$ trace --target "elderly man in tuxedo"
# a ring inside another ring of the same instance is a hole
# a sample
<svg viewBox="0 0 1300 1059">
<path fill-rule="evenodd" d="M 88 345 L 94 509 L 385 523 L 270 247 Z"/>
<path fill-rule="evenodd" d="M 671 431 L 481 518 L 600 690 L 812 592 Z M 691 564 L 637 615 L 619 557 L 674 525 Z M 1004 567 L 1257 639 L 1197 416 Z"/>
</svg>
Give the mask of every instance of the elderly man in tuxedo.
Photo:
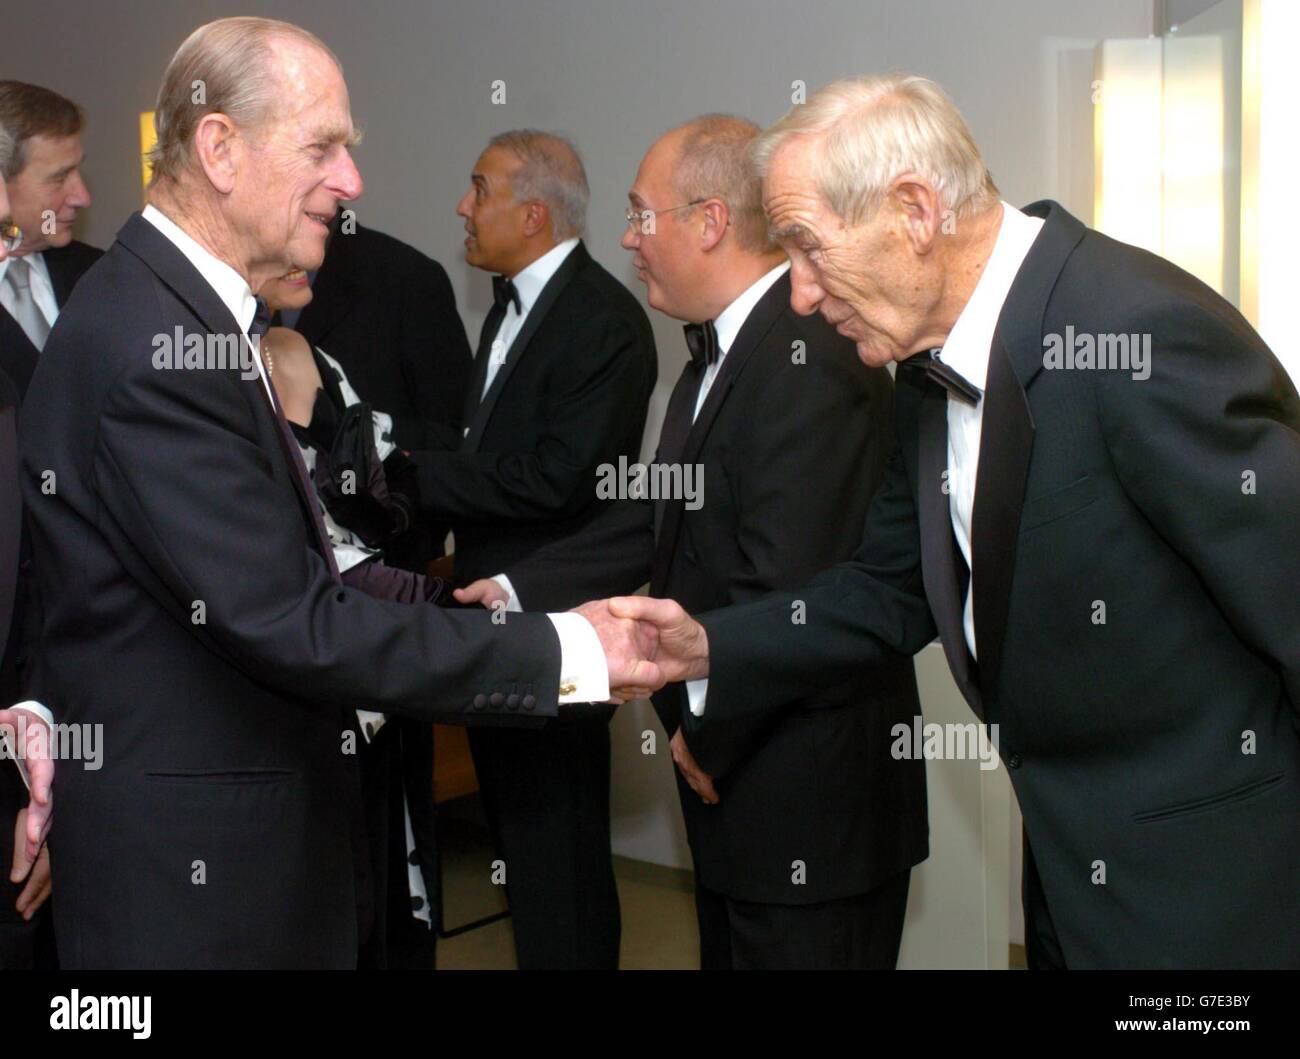
<svg viewBox="0 0 1300 1059">
<path fill-rule="evenodd" d="M 44 839 L 51 812 L 52 759 L 41 750 L 48 747 L 48 734 L 37 731 L 51 720 L 48 710 L 40 704 L 23 698 L 23 679 L 18 662 L 21 620 L 18 607 L 21 553 L 21 502 L 19 494 L 17 432 L 18 388 L 0 368 L 0 651 L 0 739 L 5 757 L 13 756 L 14 768 L 0 760 L 0 865 L 7 869 L 0 884 L 0 971 L 51 966 L 54 959 L 46 902 L 50 893 L 50 863 Z M 23 242 L 23 232 L 14 222 L 4 180 L 0 179 L 0 267 Z M 0 123 L 0 173 L 10 165 L 15 149 L 14 137 Z M 9 837 L 13 838 L 12 860 L 7 854 Z"/>
<path fill-rule="evenodd" d="M 322 41 L 297 26 L 259 18 L 230 18 L 203 25 L 183 42 L 165 72 L 157 106 L 158 140 L 147 209 L 129 218 L 111 249 L 82 280 L 46 343 L 23 407 L 23 481 L 45 614 L 37 674 L 59 721 L 102 726 L 102 768 L 61 770 L 56 919 L 61 962 L 68 967 L 352 967 L 374 919 L 359 812 L 356 706 L 417 716 L 556 716 L 565 703 L 607 699 L 611 689 L 658 679 L 629 623 L 612 620 L 602 604 L 575 614 L 492 616 L 375 599 L 339 575 L 312 485 L 252 343 L 266 327 L 255 294 L 268 279 L 319 266 L 337 203 L 359 197 L 363 185 L 348 149 L 356 138 L 340 64 Z"/>
<path fill-rule="evenodd" d="M 963 119 L 940 88 L 920 77 L 897 75 L 832 83 L 764 134 L 755 150 L 771 227 L 791 255 L 794 308 L 822 316 L 855 341 L 865 363 L 898 363 L 898 444 L 854 557 L 799 589 L 691 619 L 671 601 L 619 599 L 611 609 L 660 624 L 660 664 L 670 678 L 709 679 L 700 716 L 683 713 L 687 734 L 772 712 L 811 688 L 858 677 L 893 651 L 915 652 L 938 633 L 955 679 L 976 716 L 997 727 L 1002 755 L 1024 814 L 1026 945 L 1035 968 L 1300 966 L 1300 548 L 1300 397 L 1280 363 L 1240 313 L 1207 286 L 1163 259 L 1096 234 L 1050 200 L 1019 209 L 1001 201 Z M 789 622 L 794 599 L 806 605 L 806 625 Z"/>
</svg>

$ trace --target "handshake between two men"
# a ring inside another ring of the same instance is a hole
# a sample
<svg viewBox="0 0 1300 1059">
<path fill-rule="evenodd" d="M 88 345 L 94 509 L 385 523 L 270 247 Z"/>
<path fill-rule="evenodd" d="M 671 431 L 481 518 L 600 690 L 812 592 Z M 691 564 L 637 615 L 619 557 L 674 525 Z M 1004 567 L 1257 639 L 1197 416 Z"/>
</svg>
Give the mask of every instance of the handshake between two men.
<svg viewBox="0 0 1300 1059">
<path fill-rule="evenodd" d="M 611 700 L 618 703 L 646 697 L 670 683 L 703 678 L 708 675 L 708 647 L 706 631 L 673 600 L 633 596 L 590 601 L 574 609 L 592 625 L 600 641 L 608 669 Z M 463 604 L 478 604 L 490 609 L 507 606 L 510 593 L 496 580 L 482 579 L 454 591 L 455 598 Z"/>
</svg>

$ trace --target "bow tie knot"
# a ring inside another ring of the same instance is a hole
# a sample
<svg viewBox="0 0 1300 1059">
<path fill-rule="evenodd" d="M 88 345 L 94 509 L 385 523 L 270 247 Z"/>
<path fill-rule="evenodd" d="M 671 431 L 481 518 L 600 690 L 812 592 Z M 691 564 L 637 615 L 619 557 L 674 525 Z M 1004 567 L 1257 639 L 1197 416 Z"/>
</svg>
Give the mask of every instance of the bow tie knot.
<svg viewBox="0 0 1300 1059">
<path fill-rule="evenodd" d="M 972 383 L 940 359 L 940 350 L 936 349 L 916 354 L 901 362 L 899 368 L 910 374 L 922 376 L 945 390 L 949 397 L 974 407 L 979 405 L 983 392 Z"/>
<path fill-rule="evenodd" d="M 495 275 L 492 280 L 495 306 L 504 310 L 508 303 L 513 303 L 517 314 L 522 314 L 521 300 L 517 288 L 511 279 L 501 275 Z"/>
<path fill-rule="evenodd" d="M 698 367 L 715 365 L 719 357 L 719 349 L 717 332 L 713 321 L 709 320 L 701 324 L 695 323 L 685 325 L 684 330 L 686 341 L 692 362 Z"/>
<path fill-rule="evenodd" d="M 264 300 L 259 297 L 256 301 L 257 307 L 255 314 L 249 326 L 248 332 L 249 338 L 263 339 L 268 331 L 271 323 L 272 314 Z"/>
</svg>

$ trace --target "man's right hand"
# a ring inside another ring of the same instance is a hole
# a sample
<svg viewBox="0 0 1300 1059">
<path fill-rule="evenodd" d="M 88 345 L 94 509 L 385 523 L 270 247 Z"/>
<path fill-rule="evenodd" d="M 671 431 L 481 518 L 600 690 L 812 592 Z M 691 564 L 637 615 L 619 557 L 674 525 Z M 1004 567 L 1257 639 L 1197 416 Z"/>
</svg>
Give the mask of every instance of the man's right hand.
<svg viewBox="0 0 1300 1059">
<path fill-rule="evenodd" d="M 653 662 L 657 646 L 658 632 L 653 624 L 629 620 L 613 614 L 607 600 L 596 600 L 573 609 L 589 622 L 597 634 L 606 658 L 609 687 L 614 701 L 620 702 L 642 697 L 661 688 L 666 681 L 662 678 L 659 667 Z"/>
<path fill-rule="evenodd" d="M 657 633 L 657 651 L 651 657 L 658 668 L 658 675 L 663 683 L 702 679 L 709 674 L 708 640 L 705 630 L 676 601 L 640 596 L 612 597 L 608 602 L 609 612 L 619 618 L 634 619 L 644 628 L 654 628 Z"/>
</svg>

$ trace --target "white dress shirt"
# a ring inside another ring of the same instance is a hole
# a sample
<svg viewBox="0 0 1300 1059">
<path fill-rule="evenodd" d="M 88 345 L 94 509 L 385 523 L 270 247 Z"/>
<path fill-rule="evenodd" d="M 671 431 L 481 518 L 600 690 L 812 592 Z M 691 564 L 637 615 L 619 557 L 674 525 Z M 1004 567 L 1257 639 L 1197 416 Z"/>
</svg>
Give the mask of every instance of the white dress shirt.
<svg viewBox="0 0 1300 1059">
<path fill-rule="evenodd" d="M 975 289 L 943 345 L 939 358 L 979 389 L 985 390 L 993 335 L 1010 289 L 1044 222 L 1003 202 L 1003 219 L 993 250 Z M 973 407 L 950 396 L 947 402 L 948 437 L 947 452 L 950 511 L 956 539 L 968 569 L 972 571 L 964 607 L 964 631 L 972 658 L 976 658 L 973 612 L 973 576 L 971 531 L 984 405 L 983 398 Z"/>
<path fill-rule="evenodd" d="M 481 399 L 489 390 L 498 372 L 508 356 L 512 344 L 522 329 L 533 306 L 544 288 L 578 244 L 579 239 L 575 237 L 559 243 L 513 277 L 513 283 L 518 294 L 520 305 L 517 310 L 513 301 L 509 302 L 505 313 L 489 351 L 489 358 Z M 467 436 L 469 427 L 464 432 Z"/>
<path fill-rule="evenodd" d="M 33 301 L 52 329 L 59 311 L 48 267 L 41 252 L 34 252 L 22 256 L 30 264 L 30 287 Z M 0 262 L 0 305 L 13 316 L 15 312 L 13 292 L 9 284 L 4 282 L 10 262 L 15 257 L 9 256 Z"/>
<path fill-rule="evenodd" d="M 578 613 L 549 614 L 561 646 L 561 686 L 571 685 L 573 690 L 558 697 L 561 704 L 608 700 L 610 693 L 603 649 L 594 628 Z M 231 312 L 242 331 L 246 333 L 256 313 L 256 301 L 246 280 L 228 264 L 215 257 L 152 204 L 143 210 L 143 216 L 183 253 Z M 261 357 L 256 354 L 253 358 L 269 398 L 272 390 Z M 320 506 L 313 494 L 312 500 Z"/>
<path fill-rule="evenodd" d="M 737 297 L 714 321 L 718 344 L 718 356 L 713 364 L 707 366 L 697 396 L 692 422 L 698 415 L 730 349 L 749 315 L 764 295 L 790 267 L 790 263 L 785 261 L 765 274 Z M 691 710 L 696 715 L 702 715 L 708 680 L 704 679 L 685 682 Z M 522 611 L 522 606 L 507 575 L 503 573 L 492 577 L 508 594 L 507 611 Z"/>
</svg>

